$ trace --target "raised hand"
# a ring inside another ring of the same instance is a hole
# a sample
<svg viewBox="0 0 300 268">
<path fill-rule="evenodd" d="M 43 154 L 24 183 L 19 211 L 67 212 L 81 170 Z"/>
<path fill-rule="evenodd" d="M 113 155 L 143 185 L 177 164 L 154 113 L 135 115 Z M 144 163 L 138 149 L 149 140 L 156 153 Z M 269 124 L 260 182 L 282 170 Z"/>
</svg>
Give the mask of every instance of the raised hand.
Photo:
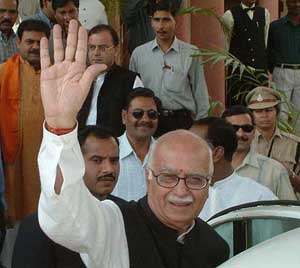
<svg viewBox="0 0 300 268">
<path fill-rule="evenodd" d="M 41 43 L 41 93 L 45 114 L 45 119 L 48 125 L 54 128 L 72 128 L 76 123 L 77 114 L 81 107 L 87 95 L 93 81 L 98 74 L 106 70 L 106 65 L 100 64 L 92 65 L 86 68 L 87 48 L 87 31 L 82 27 L 78 27 L 78 21 L 72 20 L 69 25 L 67 41 L 67 46 L 64 52 L 62 40 L 61 29 L 60 25 L 55 25 L 53 29 L 54 51 L 54 65 L 51 66 L 48 47 L 48 42 L 47 38 L 42 38 Z"/>
</svg>

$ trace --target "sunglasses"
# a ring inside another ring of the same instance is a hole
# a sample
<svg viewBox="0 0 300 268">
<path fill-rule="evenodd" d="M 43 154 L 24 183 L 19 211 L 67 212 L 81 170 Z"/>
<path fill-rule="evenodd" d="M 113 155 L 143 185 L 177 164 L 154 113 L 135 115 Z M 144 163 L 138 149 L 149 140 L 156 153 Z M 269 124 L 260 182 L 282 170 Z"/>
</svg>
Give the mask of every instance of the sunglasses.
<svg viewBox="0 0 300 268">
<path fill-rule="evenodd" d="M 141 119 L 144 115 L 144 113 L 147 113 L 148 118 L 152 120 L 156 120 L 157 119 L 159 114 L 156 110 L 151 110 L 153 109 L 145 111 L 141 109 L 136 109 L 131 113 L 134 118 L 137 119 Z"/>
<path fill-rule="evenodd" d="M 255 126 L 248 124 L 244 124 L 246 125 L 232 125 L 236 132 L 241 128 L 244 132 L 249 133 L 253 131 L 254 127 Z"/>
</svg>

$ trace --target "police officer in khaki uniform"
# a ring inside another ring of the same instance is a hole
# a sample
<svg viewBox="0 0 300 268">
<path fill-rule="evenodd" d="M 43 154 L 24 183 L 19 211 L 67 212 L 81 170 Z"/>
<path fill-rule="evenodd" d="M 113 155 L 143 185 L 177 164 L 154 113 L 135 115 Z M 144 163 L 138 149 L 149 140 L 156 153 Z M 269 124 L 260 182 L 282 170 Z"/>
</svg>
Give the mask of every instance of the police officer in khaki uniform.
<svg viewBox="0 0 300 268">
<path fill-rule="evenodd" d="M 279 93 L 271 88 L 263 87 L 257 87 L 249 92 L 246 97 L 247 106 L 253 111 L 256 125 L 256 133 L 252 145 L 255 151 L 259 153 L 277 160 L 281 162 L 287 169 L 289 173 L 290 180 L 299 199 L 300 195 L 300 165 L 299 161 L 300 155 L 300 138 L 294 135 L 285 132 L 279 129 L 277 124 L 277 120 L 280 110 L 281 97 Z"/>
</svg>

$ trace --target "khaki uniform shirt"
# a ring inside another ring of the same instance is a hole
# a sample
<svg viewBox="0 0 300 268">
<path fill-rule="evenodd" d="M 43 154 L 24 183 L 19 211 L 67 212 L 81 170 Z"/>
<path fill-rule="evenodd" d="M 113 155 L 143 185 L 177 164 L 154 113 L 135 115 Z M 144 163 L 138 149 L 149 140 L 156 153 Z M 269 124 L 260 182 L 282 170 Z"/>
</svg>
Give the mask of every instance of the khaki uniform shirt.
<svg viewBox="0 0 300 268">
<path fill-rule="evenodd" d="M 251 178 L 270 189 L 279 199 L 288 200 L 297 200 L 294 191 L 290 182 L 288 173 L 285 167 L 278 162 L 270 158 L 264 156 L 260 154 L 256 153 L 251 149 L 240 166 L 235 169 L 235 171 L 238 175 Z"/>
<path fill-rule="evenodd" d="M 298 143 L 300 143 L 300 138 L 296 136 L 282 131 L 278 128 L 276 128 L 275 132 L 271 140 L 267 141 L 258 130 L 256 130 L 254 139 L 252 143 L 253 148 L 256 152 L 266 156 L 270 157 L 283 163 L 290 169 L 293 170 L 294 168 L 297 149 Z M 296 173 L 298 174 L 299 168 L 299 159 L 297 165 Z"/>
<path fill-rule="evenodd" d="M 297 147 L 300 142 L 300 138 L 292 134 L 288 133 L 282 131 L 277 127 L 271 140 L 267 141 L 258 130 L 256 130 L 255 137 L 252 143 L 253 149 L 257 152 L 264 155 L 272 158 L 279 161 L 291 170 L 292 170 L 298 175 L 300 175 L 300 165 L 299 158 L 295 167 L 296 159 Z M 300 195 L 298 193 L 296 198 L 300 199 Z"/>
</svg>

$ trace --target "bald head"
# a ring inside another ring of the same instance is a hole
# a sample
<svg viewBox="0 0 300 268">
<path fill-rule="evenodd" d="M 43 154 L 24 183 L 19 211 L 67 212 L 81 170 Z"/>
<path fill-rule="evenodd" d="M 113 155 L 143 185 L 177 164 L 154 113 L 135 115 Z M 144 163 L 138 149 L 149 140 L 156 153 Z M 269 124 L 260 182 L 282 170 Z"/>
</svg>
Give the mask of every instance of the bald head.
<svg viewBox="0 0 300 268">
<path fill-rule="evenodd" d="M 179 158 L 186 157 L 192 157 L 192 155 L 196 156 L 199 160 L 199 164 L 207 164 L 208 170 L 208 174 L 212 175 L 213 171 L 213 166 L 211 150 L 205 140 L 193 133 L 189 131 L 185 130 L 177 130 L 175 131 L 169 132 L 160 137 L 152 147 L 149 158 L 148 166 L 151 167 L 160 161 L 161 157 L 163 157 L 166 151 L 170 152 L 175 156 Z"/>
</svg>

